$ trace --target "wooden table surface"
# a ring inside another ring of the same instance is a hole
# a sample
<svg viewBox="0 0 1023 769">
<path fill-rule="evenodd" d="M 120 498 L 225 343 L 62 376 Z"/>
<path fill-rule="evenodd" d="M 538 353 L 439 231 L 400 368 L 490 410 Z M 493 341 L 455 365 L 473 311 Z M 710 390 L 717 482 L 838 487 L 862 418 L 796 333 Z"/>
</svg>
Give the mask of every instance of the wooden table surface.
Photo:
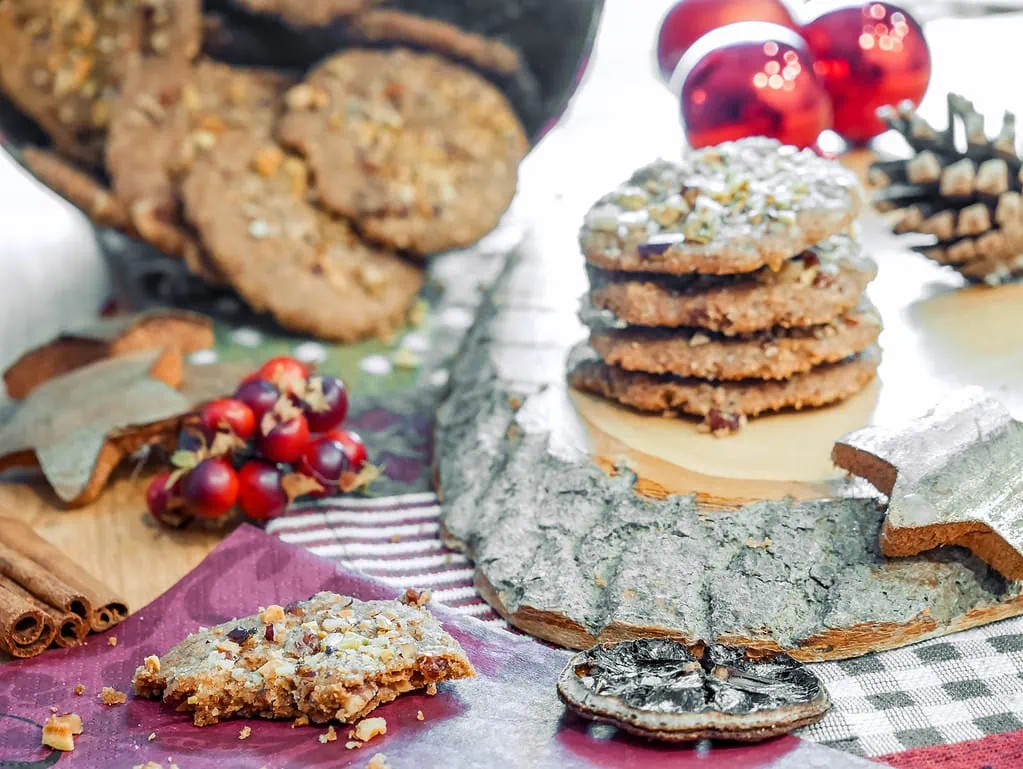
<svg viewBox="0 0 1023 769">
<path fill-rule="evenodd" d="M 584 203 L 619 180 L 630 169 L 658 154 L 677 154 L 681 138 L 675 104 L 654 79 L 648 53 L 664 3 L 612 2 L 608 4 L 605 21 L 589 76 L 575 104 L 559 126 L 529 157 L 522 168 L 521 193 L 540 217 L 552 198 L 572 194 Z M 128 467 L 94 505 L 71 511 L 61 509 L 43 482 L 7 477 L 0 484 L 0 514 L 24 520 L 86 568 L 122 592 L 132 608 L 138 610 L 189 571 L 221 540 L 218 532 L 190 530 L 179 532 L 158 529 L 144 510 L 145 473 L 132 477 Z M 935 57 L 934 80 L 923 110 L 929 116 L 941 116 L 945 91 L 956 88 L 970 95 L 980 108 L 999 115 L 1007 97 L 989 72 L 991 59 L 970 52 L 1011 47 L 1023 26 L 1023 17 L 1007 16 L 994 19 L 962 21 L 940 19 L 927 27 Z M 573 190 L 565 192 L 565 180 L 571 178 Z M 562 249 L 566 245 L 560 241 L 551 247 Z"/>
</svg>

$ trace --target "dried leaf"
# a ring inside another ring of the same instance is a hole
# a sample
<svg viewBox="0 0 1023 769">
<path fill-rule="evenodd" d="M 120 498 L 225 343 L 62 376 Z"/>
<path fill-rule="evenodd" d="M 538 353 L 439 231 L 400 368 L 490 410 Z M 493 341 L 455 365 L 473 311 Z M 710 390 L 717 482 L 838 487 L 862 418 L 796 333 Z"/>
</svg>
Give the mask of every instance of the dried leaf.
<svg viewBox="0 0 1023 769">
<path fill-rule="evenodd" d="M 177 468 L 187 471 L 197 466 L 203 457 L 204 451 L 195 451 L 177 450 L 172 455 L 170 459 L 172 465 Z"/>
<path fill-rule="evenodd" d="M 383 473 L 383 468 L 372 464 L 366 463 L 358 473 L 346 472 L 342 474 L 340 481 L 340 488 L 342 492 L 347 493 L 357 490 L 366 490 L 370 484 L 380 478 Z"/>
<path fill-rule="evenodd" d="M 304 402 L 312 408 L 316 413 L 324 413 L 330 409 L 330 405 L 327 401 L 322 388 L 322 378 L 318 377 L 311 377 L 308 382 L 308 387 L 303 398 Z"/>
<path fill-rule="evenodd" d="M 223 456 L 245 448 L 246 442 L 238 436 L 232 432 L 217 432 L 211 445 L 208 452 L 209 456 Z"/>
<path fill-rule="evenodd" d="M 282 477 L 282 487 L 289 501 L 292 502 L 297 498 L 305 495 L 317 492 L 321 492 L 325 490 L 324 486 L 315 479 L 305 475 L 297 473 L 292 473 Z"/>
<path fill-rule="evenodd" d="M 122 458 L 147 445 L 164 442 L 176 434 L 182 418 L 192 409 L 192 402 L 167 382 L 178 383 L 181 370 L 180 353 L 169 349 L 147 351 L 103 360 L 50 380 L 36 388 L 14 411 L 10 419 L 0 430 L 0 469 L 35 459 L 60 498 L 71 505 L 85 504 L 98 496 L 110 474 Z"/>
</svg>

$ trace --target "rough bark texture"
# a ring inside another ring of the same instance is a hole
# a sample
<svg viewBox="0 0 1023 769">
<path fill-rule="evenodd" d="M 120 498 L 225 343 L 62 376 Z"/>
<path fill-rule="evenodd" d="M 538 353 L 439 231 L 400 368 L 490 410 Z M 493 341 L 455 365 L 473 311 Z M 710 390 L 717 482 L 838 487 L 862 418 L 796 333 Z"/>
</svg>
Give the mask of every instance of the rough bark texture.
<svg viewBox="0 0 1023 769">
<path fill-rule="evenodd" d="M 1023 613 L 1020 583 L 1008 582 L 964 549 L 952 548 L 904 559 L 886 559 L 877 544 L 884 514 L 878 499 L 834 499 L 809 502 L 763 501 L 735 510 L 704 510 L 690 496 L 654 501 L 634 493 L 635 476 L 624 467 L 609 477 L 586 456 L 566 450 L 558 436 L 564 432 L 557 390 L 563 386 L 564 366 L 529 372 L 550 382 L 548 390 L 533 393 L 504 376 L 509 350 L 496 333 L 506 313 L 524 311 L 503 287 L 523 277 L 515 274 L 531 266 L 513 261 L 487 297 L 452 369 L 452 393 L 438 414 L 436 474 L 444 498 L 443 535 L 450 544 L 467 552 L 475 560 L 477 584 L 486 599 L 511 623 L 539 637 L 580 649 L 598 641 L 653 634 L 781 647 L 802 660 L 840 659 L 906 644 Z M 565 296 L 562 309 L 543 307 L 544 325 L 572 322 L 573 301 Z"/>
</svg>

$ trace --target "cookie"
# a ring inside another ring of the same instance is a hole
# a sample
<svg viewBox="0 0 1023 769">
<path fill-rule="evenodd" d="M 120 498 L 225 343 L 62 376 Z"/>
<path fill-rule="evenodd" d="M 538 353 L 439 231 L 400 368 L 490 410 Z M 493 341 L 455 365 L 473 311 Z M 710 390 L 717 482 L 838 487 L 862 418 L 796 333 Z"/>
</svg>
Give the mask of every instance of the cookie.
<svg viewBox="0 0 1023 769">
<path fill-rule="evenodd" d="M 591 331 L 590 344 L 607 364 L 634 371 L 718 380 L 760 379 L 779 380 L 809 371 L 818 365 L 839 362 L 866 349 L 877 342 L 882 327 L 880 317 L 872 306 L 866 301 L 857 308 L 844 314 L 827 324 L 805 328 L 789 329 L 780 328 L 729 337 L 691 329 L 678 330 L 635 327 L 624 330 L 598 328 Z"/>
<path fill-rule="evenodd" d="M 719 382 L 631 371 L 605 363 L 589 348 L 584 346 L 573 351 L 569 374 L 570 384 L 580 390 L 600 395 L 641 411 L 661 413 L 668 417 L 684 413 L 707 417 L 712 411 L 749 417 L 789 408 L 799 409 L 827 405 L 847 398 L 862 390 L 874 379 L 880 360 L 879 349 L 873 347 L 844 361 L 820 366 L 786 380 L 746 380 Z"/>
<path fill-rule="evenodd" d="M 294 26 L 325 26 L 341 19 L 345 19 L 374 6 L 379 0 L 232 0 L 233 4 L 247 11 L 276 17 Z"/>
<path fill-rule="evenodd" d="M 700 275 L 674 276 L 605 271 L 592 266 L 588 268 L 591 287 L 589 300 L 596 309 L 609 311 L 625 324 L 668 327 L 689 326 L 727 334 L 742 334 L 774 327 L 791 328 L 825 324 L 856 306 L 868 284 L 877 274 L 876 264 L 861 252 L 857 241 L 847 236 L 835 236 L 827 241 L 787 261 L 778 272 L 766 267 L 748 274 L 729 276 L 710 276 Z"/>
<path fill-rule="evenodd" d="M 837 163 L 760 136 L 692 152 L 681 164 L 660 160 L 635 172 L 627 182 L 598 201 L 586 214 L 579 241 L 587 262 L 603 269 L 674 274 L 697 273 L 719 275 L 749 272 L 767 266 L 778 270 L 789 257 L 849 228 L 861 209 L 862 197 L 855 175 Z"/>
<path fill-rule="evenodd" d="M 288 110 L 278 127 L 281 141 L 307 157 L 322 205 L 355 221 L 364 235 L 375 242 L 420 255 L 471 245 L 494 228 L 515 194 L 518 164 L 528 148 L 524 131 L 507 100 L 500 91 L 470 70 L 436 56 L 397 50 L 349 50 L 327 60 L 287 94 Z"/>
<path fill-rule="evenodd" d="M 140 56 L 187 61 L 198 53 L 201 31 L 200 0 L 96 0 L 87 4 L 76 0 L 7 0 L 0 4 L 0 84 L 13 101 L 44 128 L 59 149 L 78 159 L 97 165 L 102 161 L 104 138 L 123 79 L 136 65 Z"/>
<path fill-rule="evenodd" d="M 181 187 L 186 216 L 198 233 L 213 263 L 255 311 L 269 311 L 283 327 L 344 343 L 369 336 L 388 334 L 402 323 L 423 282 L 423 270 L 391 252 L 371 247 L 359 239 L 348 224 L 317 209 L 307 201 L 307 169 L 299 158 L 286 155 L 278 146 L 248 132 L 223 134 L 215 147 L 199 155 Z"/>
<path fill-rule="evenodd" d="M 119 108 L 111 120 L 106 160 L 116 195 L 129 210 L 136 230 L 148 241 L 168 255 L 189 257 L 190 262 L 198 262 L 194 255 L 198 248 L 193 235 L 183 226 L 177 182 L 199 151 L 214 146 L 219 136 L 230 129 L 243 129 L 261 137 L 269 137 L 282 106 L 283 94 L 290 82 L 285 76 L 268 70 L 242 69 L 207 60 L 192 65 L 153 59 L 134 69 L 125 79 Z"/>
<path fill-rule="evenodd" d="M 127 208 L 99 179 L 56 153 L 35 147 L 24 147 L 21 152 L 23 162 L 42 183 L 87 215 L 93 223 L 99 226 L 112 227 L 128 234 L 134 234 Z"/>
<path fill-rule="evenodd" d="M 137 696 L 159 698 L 176 710 L 190 712 L 196 726 L 210 725 L 231 717 L 295 718 L 301 715 L 316 723 L 353 723 L 408 691 L 431 688 L 442 682 L 475 676 L 475 670 L 456 640 L 448 634 L 428 610 L 396 600 L 364 601 L 323 591 L 304 601 L 269 606 L 255 614 L 194 632 L 161 657 L 148 656 L 134 673 L 133 688 Z"/>
</svg>

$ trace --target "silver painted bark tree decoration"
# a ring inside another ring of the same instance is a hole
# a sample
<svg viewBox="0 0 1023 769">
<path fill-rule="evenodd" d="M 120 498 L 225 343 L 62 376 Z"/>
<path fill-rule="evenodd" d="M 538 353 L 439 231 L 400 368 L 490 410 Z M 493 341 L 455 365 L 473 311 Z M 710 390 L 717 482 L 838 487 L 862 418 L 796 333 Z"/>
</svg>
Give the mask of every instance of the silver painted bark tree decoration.
<svg viewBox="0 0 1023 769">
<path fill-rule="evenodd" d="M 912 556 L 938 547 L 962 545 L 1009 579 L 1023 579 L 1023 424 L 1014 420 L 1005 407 L 976 388 L 962 392 L 912 424 L 893 428 L 869 427 L 841 438 L 832 455 L 837 465 L 867 480 L 889 497 L 888 512 L 881 532 L 880 549 L 887 557 Z"/>
</svg>

